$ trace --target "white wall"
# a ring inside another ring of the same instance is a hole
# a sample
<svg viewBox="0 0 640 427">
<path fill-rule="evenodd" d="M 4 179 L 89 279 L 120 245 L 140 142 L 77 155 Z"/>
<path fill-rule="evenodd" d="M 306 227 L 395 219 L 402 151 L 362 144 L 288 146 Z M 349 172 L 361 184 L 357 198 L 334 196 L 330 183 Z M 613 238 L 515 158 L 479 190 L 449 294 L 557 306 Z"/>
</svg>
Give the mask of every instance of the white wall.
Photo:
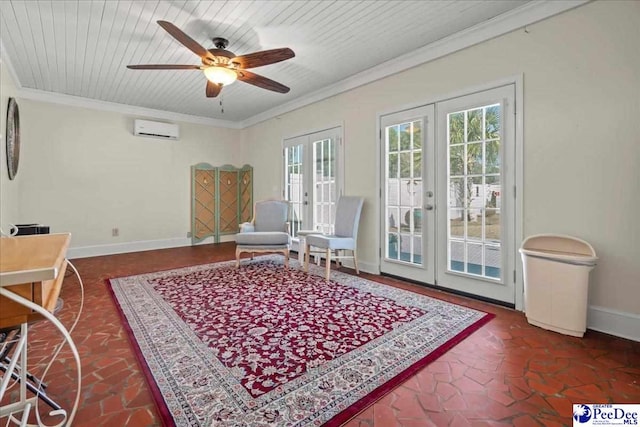
<svg viewBox="0 0 640 427">
<path fill-rule="evenodd" d="M 13 180 L 9 180 L 7 169 L 6 148 L 6 119 L 8 99 L 15 96 L 16 90 L 15 84 L 12 79 L 3 62 L 0 61 L 0 162 L 0 226 L 7 234 L 10 228 L 9 224 L 18 222 L 18 187 L 21 176 L 19 173 Z M 20 163 L 17 171 L 20 171 Z"/>
<path fill-rule="evenodd" d="M 366 196 L 359 238 L 359 255 L 363 263 L 377 264 L 378 219 L 374 216 L 376 168 L 376 114 L 401 106 L 435 99 L 443 95 L 522 73 L 524 77 L 524 235 L 547 232 L 575 235 L 592 243 L 601 259 L 591 278 L 590 305 L 640 315 L 640 172 L 640 48 L 640 2 L 608 2 L 594 2 L 520 30 L 286 114 L 243 131 L 243 161 L 255 166 L 255 199 L 278 196 L 282 159 L 280 150 L 282 138 L 344 121 L 346 169 L 345 192 Z"/>
<path fill-rule="evenodd" d="M 184 238 L 190 229 L 190 166 L 200 162 L 208 162 L 214 165 L 238 164 L 238 130 L 213 128 L 209 126 L 180 123 L 180 141 L 170 141 L 132 136 L 133 117 L 115 113 L 52 104 L 23 99 L 19 100 L 22 126 L 22 150 L 19 176 L 19 214 L 17 218 L 20 222 L 39 222 L 51 226 L 51 232 L 72 232 L 72 248 L 119 243 Z M 119 227 L 119 237 L 112 237 L 112 230 Z"/>
</svg>

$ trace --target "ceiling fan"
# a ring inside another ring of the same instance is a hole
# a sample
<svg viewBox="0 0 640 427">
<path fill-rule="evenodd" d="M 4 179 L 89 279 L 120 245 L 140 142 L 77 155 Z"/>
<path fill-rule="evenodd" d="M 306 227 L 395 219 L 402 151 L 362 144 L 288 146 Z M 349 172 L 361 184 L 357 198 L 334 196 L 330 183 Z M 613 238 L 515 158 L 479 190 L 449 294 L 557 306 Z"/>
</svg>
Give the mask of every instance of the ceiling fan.
<svg viewBox="0 0 640 427">
<path fill-rule="evenodd" d="M 239 56 L 227 50 L 228 40 L 218 37 L 212 39 L 216 48 L 207 50 L 170 22 L 160 20 L 156 22 L 178 41 L 200 57 L 202 65 L 157 64 L 135 65 L 126 65 L 130 69 L 163 70 L 193 69 L 203 71 L 207 79 L 206 92 L 206 97 L 216 97 L 221 91 L 223 86 L 233 83 L 236 79 L 265 89 L 281 93 L 288 93 L 290 88 L 270 79 L 251 72 L 246 69 L 260 67 L 293 58 L 295 54 L 290 48 L 283 48 L 261 51 Z"/>
</svg>

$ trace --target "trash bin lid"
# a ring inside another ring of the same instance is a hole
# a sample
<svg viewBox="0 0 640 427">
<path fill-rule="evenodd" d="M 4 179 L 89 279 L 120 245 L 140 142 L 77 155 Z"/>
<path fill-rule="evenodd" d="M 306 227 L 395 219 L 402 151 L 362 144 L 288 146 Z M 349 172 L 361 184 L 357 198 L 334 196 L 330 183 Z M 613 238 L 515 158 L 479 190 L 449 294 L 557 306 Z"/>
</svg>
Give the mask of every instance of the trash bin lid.
<svg viewBox="0 0 640 427">
<path fill-rule="evenodd" d="M 520 249 L 521 254 L 574 264 L 585 265 L 595 265 L 597 258 L 594 248 L 587 242 L 578 238 L 565 235 L 543 234 L 530 236 L 524 240 Z"/>
</svg>

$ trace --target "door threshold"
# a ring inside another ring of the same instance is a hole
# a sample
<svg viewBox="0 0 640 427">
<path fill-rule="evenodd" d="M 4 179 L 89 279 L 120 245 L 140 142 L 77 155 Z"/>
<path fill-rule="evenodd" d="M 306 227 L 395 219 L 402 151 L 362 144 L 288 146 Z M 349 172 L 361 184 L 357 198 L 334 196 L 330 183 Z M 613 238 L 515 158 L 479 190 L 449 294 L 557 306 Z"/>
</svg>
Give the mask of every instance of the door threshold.
<svg viewBox="0 0 640 427">
<path fill-rule="evenodd" d="M 474 300 L 488 303 L 508 308 L 515 309 L 515 303 L 510 303 L 498 300 L 461 291 L 451 289 L 407 278 L 391 274 L 381 272 L 380 275 L 400 280 L 435 290 L 454 295 L 468 298 Z"/>
</svg>

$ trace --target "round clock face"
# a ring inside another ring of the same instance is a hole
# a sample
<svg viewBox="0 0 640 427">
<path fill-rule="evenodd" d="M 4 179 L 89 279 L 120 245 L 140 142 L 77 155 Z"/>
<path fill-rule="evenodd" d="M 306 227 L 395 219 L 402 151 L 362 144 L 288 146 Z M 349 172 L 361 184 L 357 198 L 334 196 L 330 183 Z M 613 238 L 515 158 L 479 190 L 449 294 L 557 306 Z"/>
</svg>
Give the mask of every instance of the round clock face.
<svg viewBox="0 0 640 427">
<path fill-rule="evenodd" d="M 19 111 L 18 110 L 18 106 L 14 98 L 9 99 L 7 112 L 6 143 L 7 162 L 9 179 L 13 180 L 17 172 L 18 168 L 20 149 Z"/>
</svg>

